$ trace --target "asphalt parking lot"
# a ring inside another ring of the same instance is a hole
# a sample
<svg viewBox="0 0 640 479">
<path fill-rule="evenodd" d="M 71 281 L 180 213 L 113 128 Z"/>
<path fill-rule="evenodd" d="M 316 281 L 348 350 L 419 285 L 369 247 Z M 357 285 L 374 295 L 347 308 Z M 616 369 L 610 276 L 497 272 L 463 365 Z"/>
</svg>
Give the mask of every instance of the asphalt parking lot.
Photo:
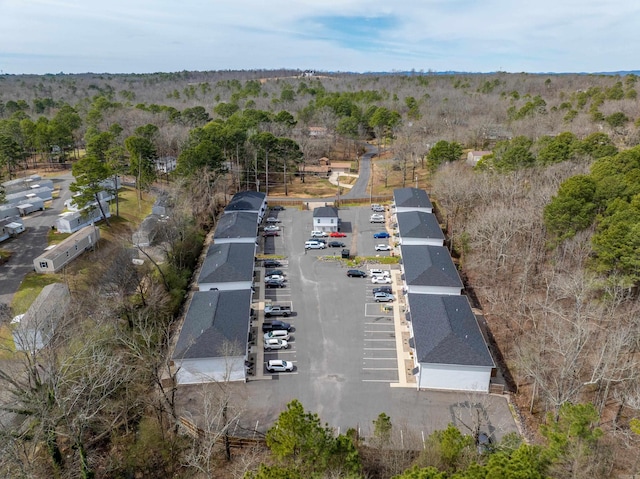
<svg viewBox="0 0 640 479">
<path fill-rule="evenodd" d="M 255 375 L 246 383 L 229 385 L 244 410 L 238 421 L 238 427 L 265 432 L 292 399 L 298 399 L 306 409 L 319 414 L 320 418 L 338 431 L 356 427 L 364 437 L 372 435 L 374 421 L 381 412 L 389 415 L 397 431 L 403 429 L 405 438 L 421 438 L 452 423 L 464 430 L 474 417 L 486 418 L 483 427 L 497 439 L 509 432 L 517 431 L 505 397 L 476 393 L 418 391 L 407 370 L 407 334 L 400 332 L 403 302 L 398 265 L 392 272 L 395 301 L 391 303 L 375 303 L 370 278 L 346 277 L 347 265 L 331 255 L 341 256 L 339 248 L 305 250 L 304 245 L 312 229 L 312 211 L 289 208 L 284 211 L 269 213 L 280 220 L 279 236 L 259 237 L 263 253 L 283 257 L 280 267 L 287 278 L 283 288 L 257 288 L 261 307 L 266 302 L 290 305 L 295 314 L 284 320 L 293 325 L 290 349 L 262 352 L 261 337 L 254 347 L 256 359 Z M 345 243 L 352 255 L 383 256 L 398 253 L 394 251 L 375 252 L 374 246 L 390 239 L 373 239 L 373 232 L 384 231 L 385 225 L 368 223 L 372 211 L 367 206 L 341 208 L 342 230 L 348 237 L 336 239 Z M 269 359 L 283 359 L 294 363 L 294 372 L 269 373 L 264 366 Z M 377 264 L 359 267 L 364 270 L 374 267 L 389 269 L 388 265 Z M 263 282 L 264 274 L 262 270 L 259 281 Z"/>
</svg>

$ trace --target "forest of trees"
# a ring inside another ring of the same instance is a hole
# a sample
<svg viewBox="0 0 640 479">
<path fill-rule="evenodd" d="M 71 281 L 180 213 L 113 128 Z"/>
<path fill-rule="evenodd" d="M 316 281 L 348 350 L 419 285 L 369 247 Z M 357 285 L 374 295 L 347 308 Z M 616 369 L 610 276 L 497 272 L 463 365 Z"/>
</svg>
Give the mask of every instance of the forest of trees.
<svg viewBox="0 0 640 479">
<path fill-rule="evenodd" d="M 176 212 L 165 231 L 166 262 L 145 268 L 112 268 L 113 261 L 126 257 L 127 235 L 121 232 L 109 251 L 97 251 L 101 285 L 75 285 L 74 306 L 56 334 L 53 348 L 0 365 L 0 379 L 6 387 L 5 410 L 28 419 L 2 429 L 0 469 L 6 477 L 195 477 L 286 477 L 373 477 L 426 478 L 527 477 L 607 477 L 638 472 L 640 397 L 638 284 L 640 199 L 640 118 L 636 76 L 497 74 L 323 75 L 301 78 L 296 71 L 250 71 L 242 72 L 187 72 L 140 75 L 0 75 L 0 170 L 5 180 L 36 167 L 54 169 L 70 163 L 82 204 L 94 200 L 101 181 L 119 174 L 135 178 L 139 196 L 157 181 L 154 159 L 169 156 L 178 158 L 178 168 L 171 176 L 171 193 Z M 300 164 L 314 164 L 321 156 L 354 156 L 363 141 L 370 141 L 384 151 L 406 180 L 417 169 L 429 170 L 429 192 L 438 209 L 470 292 L 482 309 L 511 381 L 511 393 L 526 423 L 526 441 L 509 438 L 480 455 L 461 433 L 451 430 L 435 432 L 422 454 L 391 447 L 390 420 L 379 417 L 376 444 L 362 444 L 351 434 L 335 437 L 299 404 L 291 404 L 279 421 L 291 420 L 310 434 L 313 445 L 298 445 L 269 431 L 265 450 L 232 460 L 235 472 L 228 475 L 230 455 L 219 444 L 233 411 L 225 394 L 210 399 L 212 411 L 224 411 L 225 419 L 212 422 L 210 442 L 188 438 L 177 427 L 174 392 L 161 381 L 169 369 L 165 352 L 206 232 L 215 221 L 222 192 L 284 186 Z M 463 161 L 467 150 L 491 150 L 473 169 Z M 310 127 L 324 127 L 326 136 L 312 137 Z M 308 454 L 320 447 L 324 453 L 310 463 Z M 107 283 L 111 291 L 107 299 L 101 293 Z"/>
</svg>

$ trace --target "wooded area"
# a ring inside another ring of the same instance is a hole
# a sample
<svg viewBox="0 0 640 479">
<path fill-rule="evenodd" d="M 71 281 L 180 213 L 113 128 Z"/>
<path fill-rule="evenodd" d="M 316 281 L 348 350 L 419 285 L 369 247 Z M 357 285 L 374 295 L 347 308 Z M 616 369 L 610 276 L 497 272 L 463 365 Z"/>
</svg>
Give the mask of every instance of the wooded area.
<svg viewBox="0 0 640 479">
<path fill-rule="evenodd" d="M 428 478 L 509 476 L 516 471 L 530 472 L 517 477 L 612 477 L 638 473 L 640 396 L 638 283 L 640 204 L 640 121 L 635 76 L 506 74 L 466 75 L 413 74 L 300 76 L 296 71 L 229 71 L 114 75 L 0 76 L 0 167 L 5 181 L 37 168 L 53 169 L 71 165 L 84 204 L 94 199 L 101 181 L 118 174 L 135 178 L 139 196 L 167 179 L 175 212 L 165 230 L 166 263 L 147 268 L 122 267 L 133 224 L 116 217 L 94 262 L 101 274 L 72 276 L 73 307 L 50 347 L 28 356 L 9 351 L 1 356 L 0 379 L 6 386 L 3 401 L 10 420 L 2 430 L 0 470 L 7 477 L 232 477 L 379 477 Z M 320 158 L 356 160 L 365 140 L 380 148 L 378 175 L 397 174 L 398 186 L 411 186 L 417 173 L 429 178 L 427 189 L 437 207 L 470 292 L 481 307 L 513 382 L 513 396 L 525 420 L 528 445 L 511 438 L 480 455 L 462 434 L 447 430 L 432 436 L 423 452 L 399 451 L 390 432 L 392 418 L 379 418 L 377 444 L 362 444 L 352 434 L 334 437 L 296 403 L 279 420 L 299 421 L 316 448 L 332 453 L 312 463 L 303 454 L 313 450 L 295 444 L 287 451 L 277 429 L 266 436 L 266 448 L 244 454 L 224 447 L 227 429 L 237 411 L 223 384 L 219 395 L 208 399 L 210 420 L 205 438 L 191 438 L 179 431 L 173 390 L 162 381 L 169 369 L 166 349 L 204 239 L 227 195 L 246 188 L 284 196 L 293 181 L 305 182 L 300 165 L 317 165 Z M 177 170 L 163 177 L 153 161 L 166 157 L 177 157 Z M 464 162 L 468 150 L 489 151 L 475 167 Z"/>
</svg>

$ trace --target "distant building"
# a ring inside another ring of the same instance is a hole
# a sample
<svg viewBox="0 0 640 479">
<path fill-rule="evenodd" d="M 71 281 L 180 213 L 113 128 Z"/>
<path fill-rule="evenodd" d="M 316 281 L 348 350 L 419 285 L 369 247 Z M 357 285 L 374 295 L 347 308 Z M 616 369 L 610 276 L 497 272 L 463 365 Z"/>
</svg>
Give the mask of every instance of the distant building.
<svg viewBox="0 0 640 479">
<path fill-rule="evenodd" d="M 316 207 L 313 212 L 313 230 L 318 230 L 326 232 L 335 232 L 339 231 L 340 225 L 340 220 L 337 207 L 332 206 Z"/>
<path fill-rule="evenodd" d="M 483 157 L 487 155 L 492 154 L 492 151 L 471 151 L 467 154 L 467 158 L 466 163 L 471 166 L 476 166 L 477 164 L 482 158 Z"/>
<path fill-rule="evenodd" d="M 166 174 L 171 172 L 175 170 L 177 166 L 177 161 L 176 157 L 170 156 L 162 157 L 154 160 L 156 169 L 158 171 Z"/>
</svg>

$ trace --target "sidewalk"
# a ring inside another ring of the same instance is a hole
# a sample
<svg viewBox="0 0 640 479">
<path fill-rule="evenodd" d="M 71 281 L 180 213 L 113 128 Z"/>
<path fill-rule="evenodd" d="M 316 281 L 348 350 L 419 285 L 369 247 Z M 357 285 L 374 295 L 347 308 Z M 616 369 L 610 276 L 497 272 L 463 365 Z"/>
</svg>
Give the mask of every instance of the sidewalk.
<svg viewBox="0 0 640 479">
<path fill-rule="evenodd" d="M 409 345 L 410 331 L 409 326 L 406 320 L 406 298 L 402 291 L 401 271 L 397 271 L 392 271 L 392 281 L 396 295 L 396 300 L 393 305 L 396 346 L 399 381 L 398 383 L 391 383 L 390 387 L 407 387 L 416 388 L 416 379 L 412 372 L 414 365 L 411 349 Z"/>
</svg>

